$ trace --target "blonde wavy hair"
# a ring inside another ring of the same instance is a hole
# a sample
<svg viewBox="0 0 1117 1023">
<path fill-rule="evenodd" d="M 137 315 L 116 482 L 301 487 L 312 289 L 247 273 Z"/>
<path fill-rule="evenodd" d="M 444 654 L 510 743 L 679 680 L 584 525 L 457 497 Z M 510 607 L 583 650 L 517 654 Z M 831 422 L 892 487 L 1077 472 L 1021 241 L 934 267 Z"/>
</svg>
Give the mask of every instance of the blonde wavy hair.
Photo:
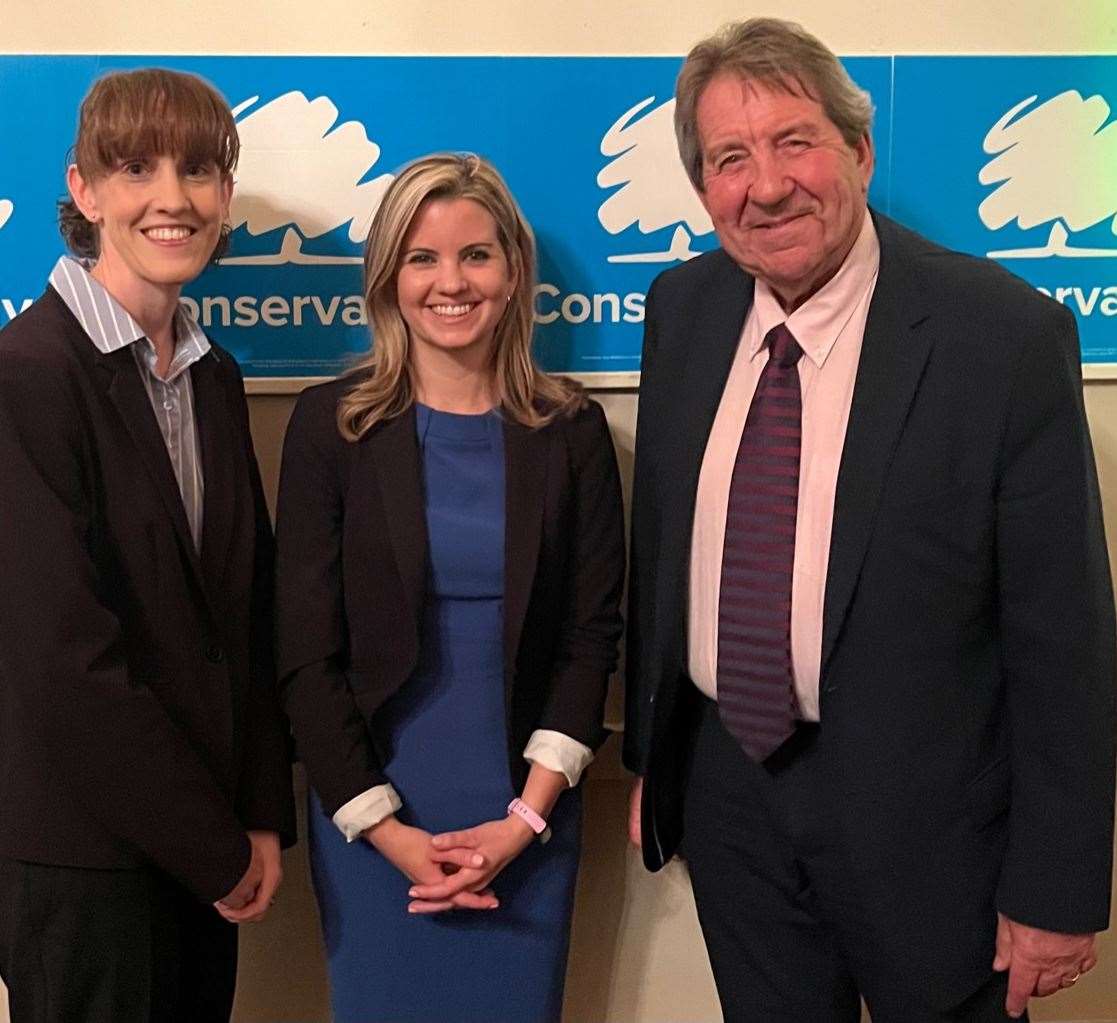
<svg viewBox="0 0 1117 1023">
<path fill-rule="evenodd" d="M 466 198 L 478 203 L 493 216 L 502 249 L 517 284 L 495 331 L 493 378 L 496 403 L 506 417 L 534 429 L 561 415 L 571 415 L 585 403 L 581 386 L 568 379 L 548 376 L 535 365 L 531 351 L 536 260 L 533 234 L 501 176 L 489 162 L 473 154 L 433 154 L 409 164 L 388 187 L 372 221 L 364 252 L 364 294 L 373 341 L 371 353 L 352 371 L 361 378 L 339 401 L 338 424 L 342 437 L 355 442 L 380 421 L 398 416 L 412 405 L 416 392 L 408 329 L 398 306 L 397 279 L 403 242 L 417 213 L 426 201 Z"/>
</svg>

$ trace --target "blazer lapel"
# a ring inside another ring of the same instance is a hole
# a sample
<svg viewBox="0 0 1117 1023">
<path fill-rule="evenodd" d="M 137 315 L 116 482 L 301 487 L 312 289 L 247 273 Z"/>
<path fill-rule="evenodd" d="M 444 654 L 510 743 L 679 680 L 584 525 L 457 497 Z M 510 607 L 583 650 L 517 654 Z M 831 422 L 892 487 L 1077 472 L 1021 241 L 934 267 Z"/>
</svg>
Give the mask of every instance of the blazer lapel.
<svg viewBox="0 0 1117 1023">
<path fill-rule="evenodd" d="M 660 556 L 665 558 L 659 577 L 658 598 L 662 607 L 671 608 L 682 602 L 684 608 L 661 620 L 679 622 L 685 638 L 687 570 L 698 481 L 707 441 L 738 346 L 747 311 L 753 302 L 754 282 L 726 257 L 723 275 L 711 285 L 707 302 L 691 328 L 678 394 L 682 395 L 661 477 L 666 486 L 661 498 L 665 503 L 663 519 L 666 532 L 680 540 Z"/>
<path fill-rule="evenodd" d="M 194 544 L 178 487 L 163 438 L 130 348 L 124 347 L 109 354 L 97 356 L 99 369 L 107 378 L 107 393 L 117 410 L 140 456 L 140 460 L 164 504 L 172 522 L 183 556 L 200 588 L 204 591 L 201 564 Z"/>
<path fill-rule="evenodd" d="M 415 622 L 419 622 L 424 600 L 428 552 L 428 542 L 416 425 L 416 410 L 412 405 L 406 412 L 385 422 L 362 442 L 358 465 L 358 477 L 368 471 L 376 481 L 387 522 L 389 536 L 403 588 L 403 594 L 409 605 Z"/>
<path fill-rule="evenodd" d="M 234 522 L 235 502 L 235 460 L 239 454 L 237 431 L 229 428 L 236 421 L 226 399 L 224 389 L 217 377 L 217 354 L 212 350 L 190 368 L 197 428 L 200 442 L 204 488 L 201 562 L 208 592 L 213 600 L 221 593 Z"/>
<path fill-rule="evenodd" d="M 824 606 L 821 664 L 823 680 L 852 599 L 873 528 L 881 491 L 932 346 L 932 331 L 919 329 L 930 313 L 925 290 L 914 273 L 904 241 L 890 221 L 875 216 L 881 246 L 880 271 L 868 314 L 836 489 Z"/>
<path fill-rule="evenodd" d="M 507 419 L 503 423 L 505 458 L 504 658 L 507 680 L 513 675 L 524 620 L 530 599 L 539 554 L 550 447 L 556 431 L 548 428 L 532 429 Z"/>
</svg>

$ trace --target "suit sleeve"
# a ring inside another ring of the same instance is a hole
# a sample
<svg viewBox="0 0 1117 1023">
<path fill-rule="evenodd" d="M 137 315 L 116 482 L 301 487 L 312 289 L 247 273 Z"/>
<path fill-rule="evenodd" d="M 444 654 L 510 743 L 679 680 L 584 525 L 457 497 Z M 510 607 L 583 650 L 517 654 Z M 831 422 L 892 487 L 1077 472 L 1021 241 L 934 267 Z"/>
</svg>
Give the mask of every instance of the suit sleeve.
<svg viewBox="0 0 1117 1023">
<path fill-rule="evenodd" d="M 656 420 L 655 379 L 657 344 L 655 309 L 656 283 L 647 294 L 641 369 L 641 381 L 636 434 L 633 484 L 630 515 L 630 543 L 625 671 L 625 721 L 622 755 L 624 765 L 639 776 L 645 774 L 651 739 L 651 694 L 647 679 L 647 650 L 655 620 L 654 611 L 656 534 L 655 515 L 656 499 L 652 451 L 655 445 L 653 434 Z"/>
<path fill-rule="evenodd" d="M 237 816 L 246 828 L 278 831 L 283 847 L 292 846 L 297 839 L 291 777 L 288 725 L 280 708 L 276 690 L 274 644 L 274 539 L 252 441 L 242 379 L 239 370 L 229 357 L 233 370 L 230 388 L 230 398 L 240 425 L 249 473 L 255 535 L 251 619 L 249 686 L 244 727 L 244 751 L 236 798 Z"/>
<path fill-rule="evenodd" d="M 625 552 L 622 498 L 616 457 L 604 412 L 599 404 L 592 402 L 568 424 L 575 494 L 565 609 L 555 654 L 549 696 L 537 729 L 559 732 L 594 750 L 605 738 L 603 719 L 608 677 L 616 667 L 622 623 L 619 606 L 624 580 Z"/>
<path fill-rule="evenodd" d="M 1094 461 L 1082 401 L 1079 348 L 1072 314 L 1057 308 L 1045 331 L 1029 324 L 1031 336 L 1019 364 L 1003 446 L 996 529 L 1002 663 L 1011 741 L 1011 802 L 1008 843 L 997 896 L 999 911 L 1021 923 L 1067 933 L 1097 932 L 1108 926 L 1113 833 L 1114 763 L 1114 609 Z"/>
<path fill-rule="evenodd" d="M 349 652 L 342 577 L 342 548 L 344 496 L 339 463 L 340 447 L 345 443 L 338 433 L 333 402 L 322 400 L 334 391 L 304 393 L 296 406 L 285 438 L 277 512 L 277 610 L 279 683 L 282 699 L 293 728 L 298 753 L 326 812 L 331 815 L 359 794 L 388 782 L 376 760 L 365 724 L 342 670 Z"/>
<path fill-rule="evenodd" d="M 107 829 L 208 902 L 225 896 L 240 879 L 249 864 L 250 844 L 228 801 L 189 741 L 170 719 L 144 680 L 130 675 L 121 623 L 101 596 L 108 585 L 90 544 L 99 527 L 93 496 L 97 484 L 81 404 L 64 368 L 9 352 L 0 362 L 0 576 L 4 581 L 0 609 L 0 676 L 11 691 L 5 694 L 22 741 L 36 742 L 72 786 L 75 802 Z"/>
</svg>

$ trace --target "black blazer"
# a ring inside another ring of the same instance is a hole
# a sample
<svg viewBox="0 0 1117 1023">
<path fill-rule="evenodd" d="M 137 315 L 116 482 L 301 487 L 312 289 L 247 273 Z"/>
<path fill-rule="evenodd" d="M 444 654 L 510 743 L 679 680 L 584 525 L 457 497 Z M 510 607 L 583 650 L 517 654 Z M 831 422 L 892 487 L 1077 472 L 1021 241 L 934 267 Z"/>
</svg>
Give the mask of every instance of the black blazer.
<svg viewBox="0 0 1117 1023">
<path fill-rule="evenodd" d="M 341 439 L 336 420 L 338 399 L 354 384 L 351 376 L 304 391 L 294 411 L 285 441 L 277 518 L 279 674 L 285 705 L 310 779 L 329 814 L 363 791 L 386 781 L 381 768 L 391 754 L 376 712 L 411 674 L 417 662 L 420 624 L 427 579 L 427 542 L 414 409 L 378 425 L 355 444 Z M 625 554 L 620 489 L 614 452 L 602 408 L 592 400 L 577 414 L 535 430 L 505 422 L 506 520 L 504 625 L 505 684 L 511 778 L 518 787 L 527 775 L 522 752 L 533 729 L 555 729 L 592 748 L 600 745 L 607 678 L 616 665 Z"/>
<path fill-rule="evenodd" d="M 294 821 L 285 730 L 274 694 L 270 631 L 273 543 L 250 438 L 241 376 L 233 358 L 216 346 L 191 368 L 205 483 L 202 557 L 195 551 L 166 448 L 132 354 L 127 348 L 108 355 L 99 353 L 57 293 L 51 289 L 0 333 L 0 773 L 0 855 L 34 862 L 100 868 L 154 864 L 209 902 L 229 893 L 246 870 L 250 853 L 245 829 L 275 829 L 292 842 Z"/>
<path fill-rule="evenodd" d="M 820 742 L 832 768 L 833 799 L 849 819 L 848 848 L 883 942 L 910 957 L 913 982 L 950 1000 L 987 975 L 996 908 L 1015 920 L 1064 933 L 1104 930 L 1109 913 L 1114 767 L 1114 636 L 1113 605 L 1095 470 L 1082 402 L 1078 343 L 1071 313 L 994 264 L 945 250 L 875 214 L 881 249 L 880 272 L 868 317 L 836 493 L 823 622 Z M 674 854 L 681 834 L 681 796 L 696 690 L 686 677 L 686 573 L 699 467 L 752 294 L 753 282 L 720 250 L 660 275 L 649 294 L 636 452 L 625 762 L 644 777 L 644 860 L 655 870 Z"/>
</svg>

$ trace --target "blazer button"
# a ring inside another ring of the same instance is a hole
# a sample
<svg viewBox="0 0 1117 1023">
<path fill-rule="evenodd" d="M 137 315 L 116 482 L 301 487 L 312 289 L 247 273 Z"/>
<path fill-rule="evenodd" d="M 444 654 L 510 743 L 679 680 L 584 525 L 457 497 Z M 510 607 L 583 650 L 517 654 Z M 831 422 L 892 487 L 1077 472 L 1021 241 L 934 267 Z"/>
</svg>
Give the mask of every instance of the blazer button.
<svg viewBox="0 0 1117 1023">
<path fill-rule="evenodd" d="M 211 663 L 218 664 L 223 662 L 225 656 L 222 648 L 218 643 L 213 643 L 208 646 L 205 651 L 205 658 Z"/>
</svg>

